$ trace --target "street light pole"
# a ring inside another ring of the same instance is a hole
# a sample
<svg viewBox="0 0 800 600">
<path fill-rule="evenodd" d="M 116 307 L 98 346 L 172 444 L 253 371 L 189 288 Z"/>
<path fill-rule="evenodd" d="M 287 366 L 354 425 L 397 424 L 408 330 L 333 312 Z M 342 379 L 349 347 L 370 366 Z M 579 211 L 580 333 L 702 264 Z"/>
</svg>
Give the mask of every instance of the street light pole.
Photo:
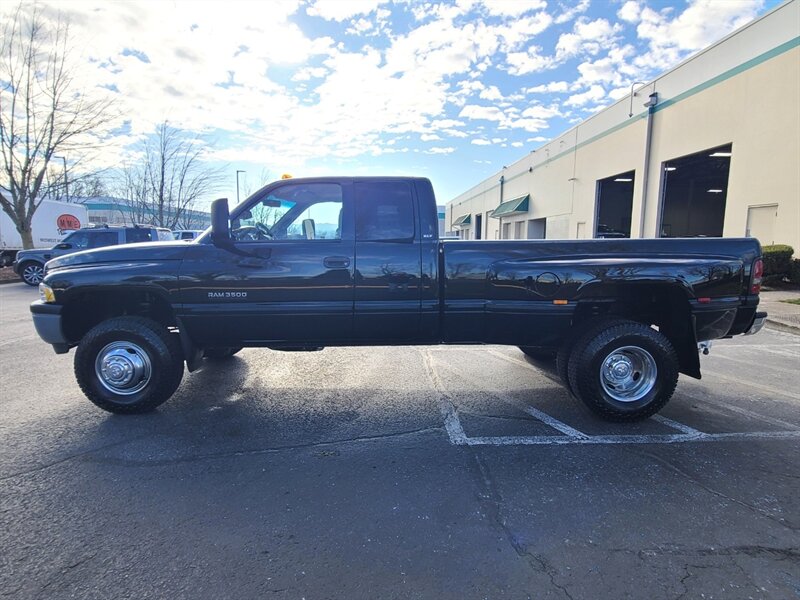
<svg viewBox="0 0 800 600">
<path fill-rule="evenodd" d="M 242 170 L 237 170 L 236 173 L 236 177 L 237 197 L 237 206 L 240 200 L 239 187 L 239 174 L 242 173 L 246 173 L 246 171 Z"/>
<path fill-rule="evenodd" d="M 66 201 L 69 202 L 69 193 L 68 186 L 67 171 L 66 158 L 62 156 L 53 156 L 53 158 L 58 159 L 60 158 L 63 162 L 63 167 L 65 183 L 65 189 Z"/>
</svg>

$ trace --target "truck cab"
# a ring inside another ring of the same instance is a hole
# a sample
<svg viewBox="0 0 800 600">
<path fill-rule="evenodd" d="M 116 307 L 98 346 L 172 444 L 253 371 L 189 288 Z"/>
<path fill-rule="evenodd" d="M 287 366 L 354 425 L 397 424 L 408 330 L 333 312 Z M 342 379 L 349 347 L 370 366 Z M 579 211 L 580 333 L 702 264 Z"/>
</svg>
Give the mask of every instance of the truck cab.
<svg viewBox="0 0 800 600">
<path fill-rule="evenodd" d="M 415 343 L 434 340 L 438 334 L 437 273 L 437 224 L 432 189 L 428 180 L 401 178 L 328 178 L 320 179 L 286 180 L 262 190 L 229 213 L 230 228 L 224 243 L 214 243 L 210 232 L 187 250 L 178 280 L 185 324 L 199 345 L 250 345 L 293 346 L 301 343 L 312 347 L 338 344 Z"/>
</svg>

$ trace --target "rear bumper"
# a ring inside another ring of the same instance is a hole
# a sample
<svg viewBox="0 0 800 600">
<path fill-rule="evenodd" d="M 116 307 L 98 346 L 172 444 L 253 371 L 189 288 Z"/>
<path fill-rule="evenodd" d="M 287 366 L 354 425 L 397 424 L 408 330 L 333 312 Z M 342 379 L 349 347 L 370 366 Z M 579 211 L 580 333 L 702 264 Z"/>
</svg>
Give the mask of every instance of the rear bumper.
<svg viewBox="0 0 800 600">
<path fill-rule="evenodd" d="M 745 335 L 753 335 L 759 332 L 764 326 L 766 322 L 768 316 L 766 312 L 757 312 L 754 317 L 754 319 L 748 330 L 745 333 Z"/>
<path fill-rule="evenodd" d="M 63 307 L 61 305 L 45 303 L 41 301 L 36 301 L 31 304 L 30 308 L 35 329 L 38 335 L 47 343 L 52 344 L 54 351 L 58 354 L 66 353 L 69 349 L 69 343 L 62 330 L 62 311 Z"/>
<path fill-rule="evenodd" d="M 690 301 L 692 313 L 695 317 L 696 335 L 698 341 L 703 341 L 723 338 L 746 333 L 753 325 L 759 301 L 759 296 L 749 296 L 747 297 L 738 297 L 718 298 L 706 303 L 701 303 L 696 300 Z"/>
</svg>

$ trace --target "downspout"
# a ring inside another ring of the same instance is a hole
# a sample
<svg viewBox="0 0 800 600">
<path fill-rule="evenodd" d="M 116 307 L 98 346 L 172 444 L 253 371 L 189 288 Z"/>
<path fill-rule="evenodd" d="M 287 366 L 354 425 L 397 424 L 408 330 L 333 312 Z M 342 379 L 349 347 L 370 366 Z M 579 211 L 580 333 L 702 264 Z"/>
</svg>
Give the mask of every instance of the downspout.
<svg viewBox="0 0 800 600">
<path fill-rule="evenodd" d="M 498 207 L 502 204 L 503 200 L 504 191 L 504 187 L 505 177 L 502 173 L 499 180 L 500 188 L 500 192 L 499 194 L 500 198 L 499 202 Z M 503 239 L 502 216 L 498 220 L 499 233 L 498 237 L 501 241 Z M 503 169 L 507 168 L 504 165 Z"/>
<path fill-rule="evenodd" d="M 656 106 L 658 102 L 658 92 L 653 92 L 649 97 L 648 102 L 644 104 L 648 109 L 646 128 L 646 134 L 644 160 L 642 187 L 642 195 L 640 215 L 639 238 L 644 238 L 645 216 L 648 188 L 651 154 L 653 119 Z"/>
</svg>

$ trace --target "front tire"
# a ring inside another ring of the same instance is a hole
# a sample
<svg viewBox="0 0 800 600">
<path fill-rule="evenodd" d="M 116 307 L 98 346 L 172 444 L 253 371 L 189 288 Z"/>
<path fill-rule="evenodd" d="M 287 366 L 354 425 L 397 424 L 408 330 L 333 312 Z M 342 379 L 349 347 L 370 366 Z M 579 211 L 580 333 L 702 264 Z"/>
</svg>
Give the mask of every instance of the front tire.
<svg viewBox="0 0 800 600">
<path fill-rule="evenodd" d="M 678 360 L 675 352 L 667 337 L 647 325 L 630 321 L 616 321 L 604 327 L 592 330 L 576 342 L 570 357 L 568 373 L 572 392 L 595 414 L 606 420 L 620 422 L 630 422 L 644 419 L 658 412 L 669 400 L 674 392 L 678 377 Z"/>
<path fill-rule="evenodd" d="M 27 261 L 20 265 L 19 270 L 20 276 L 23 282 L 31 286 L 37 286 L 42 282 L 44 275 L 44 267 L 41 263 L 34 261 Z"/>
<path fill-rule="evenodd" d="M 171 333 L 162 325 L 153 320 L 141 317 L 117 317 L 100 323 L 86 334 L 77 349 L 74 361 L 75 374 L 80 387 L 89 400 L 102 409 L 116 414 L 137 414 L 152 411 L 172 396 L 179 385 L 183 374 L 183 358 L 180 342 L 177 335 Z"/>
</svg>

